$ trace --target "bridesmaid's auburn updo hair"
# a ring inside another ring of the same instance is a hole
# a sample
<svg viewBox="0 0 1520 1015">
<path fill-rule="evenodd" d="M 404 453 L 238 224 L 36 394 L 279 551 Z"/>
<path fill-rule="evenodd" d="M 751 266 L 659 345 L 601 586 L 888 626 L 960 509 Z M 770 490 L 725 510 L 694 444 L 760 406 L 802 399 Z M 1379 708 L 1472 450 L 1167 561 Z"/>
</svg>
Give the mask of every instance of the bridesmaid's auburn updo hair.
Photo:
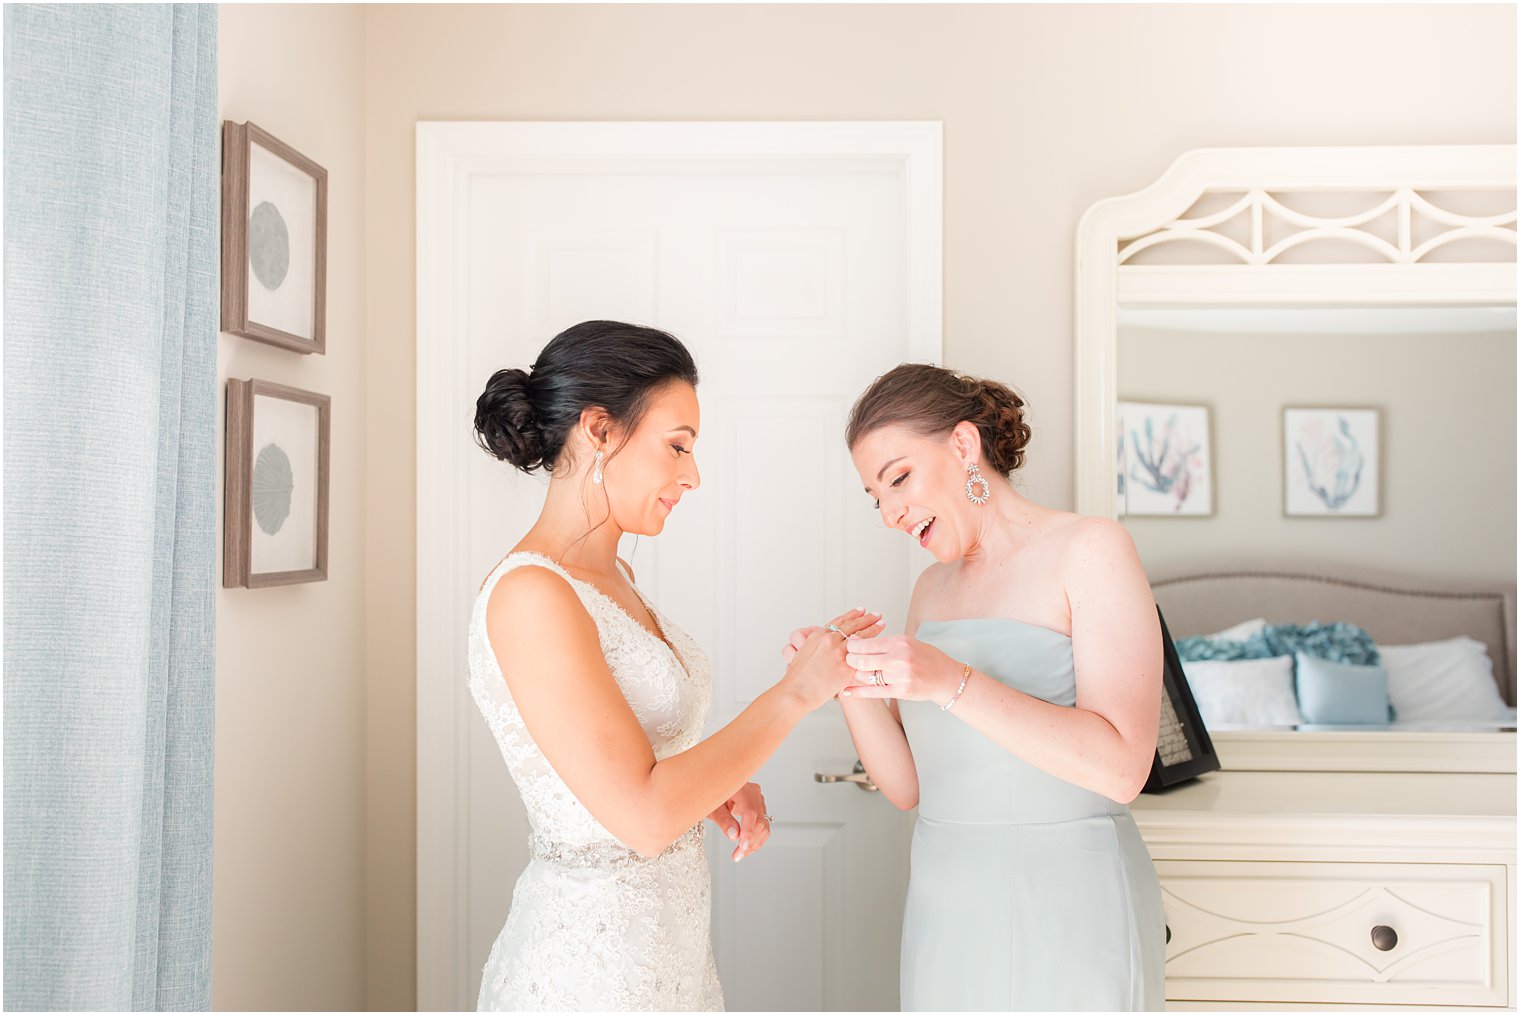
<svg viewBox="0 0 1520 1015">
<path fill-rule="evenodd" d="M 932 364 L 902 364 L 877 378 L 853 406 L 846 429 L 846 444 L 851 449 L 866 435 L 886 426 L 900 426 L 927 438 L 948 434 L 959 422 L 966 421 L 976 426 L 981 436 L 983 463 L 1005 476 L 1022 467 L 1026 448 L 1031 438 L 1031 429 L 1025 418 L 1025 401 L 1005 384 L 960 374 Z"/>
<path fill-rule="evenodd" d="M 674 380 L 697 386 L 698 372 L 691 354 L 677 338 L 659 329 L 611 321 L 590 321 L 571 326 L 551 340 L 528 371 L 512 367 L 494 372 L 477 402 L 474 426 L 477 443 L 490 454 L 529 474 L 540 468 L 551 473 L 572 463 L 561 460 L 569 434 L 587 407 L 603 408 L 613 421 L 630 432 L 638 426 L 655 391 Z"/>
</svg>

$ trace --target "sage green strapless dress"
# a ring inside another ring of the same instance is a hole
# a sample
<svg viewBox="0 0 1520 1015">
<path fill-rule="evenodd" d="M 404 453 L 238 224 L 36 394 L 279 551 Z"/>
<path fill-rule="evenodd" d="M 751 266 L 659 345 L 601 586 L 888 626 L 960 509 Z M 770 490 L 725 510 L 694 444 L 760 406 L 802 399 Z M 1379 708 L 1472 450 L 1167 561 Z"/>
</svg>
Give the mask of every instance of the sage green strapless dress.
<svg viewBox="0 0 1520 1015">
<path fill-rule="evenodd" d="M 1052 776 L 1022 761 L 932 702 L 902 701 L 899 707 L 919 775 L 919 816 L 914 830 L 902 945 L 901 996 L 903 1010 L 1162 1010 L 1164 995 L 1164 918 L 1157 874 L 1127 806 Z M 1060 632 L 1012 619 L 986 618 L 924 622 L 915 636 L 1006 685 L 1061 706 L 1074 706 L 1076 693 L 1071 640 Z"/>
</svg>

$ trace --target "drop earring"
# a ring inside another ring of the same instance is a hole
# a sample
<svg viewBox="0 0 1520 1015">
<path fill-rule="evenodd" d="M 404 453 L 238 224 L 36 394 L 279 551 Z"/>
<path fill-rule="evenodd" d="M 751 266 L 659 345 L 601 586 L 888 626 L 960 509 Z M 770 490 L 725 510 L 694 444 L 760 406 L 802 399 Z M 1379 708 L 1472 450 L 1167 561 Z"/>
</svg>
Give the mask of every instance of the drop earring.
<svg viewBox="0 0 1520 1015">
<path fill-rule="evenodd" d="M 990 485 L 987 480 L 982 474 L 977 463 L 973 462 L 968 465 L 966 485 L 966 497 L 973 503 L 977 505 L 985 505 L 990 498 Z M 978 485 L 981 487 L 979 492 L 973 488 Z"/>
<path fill-rule="evenodd" d="M 603 458 L 603 451 L 597 450 L 595 454 L 595 465 L 592 477 L 594 483 L 600 486 L 603 482 L 602 464 Z"/>
</svg>

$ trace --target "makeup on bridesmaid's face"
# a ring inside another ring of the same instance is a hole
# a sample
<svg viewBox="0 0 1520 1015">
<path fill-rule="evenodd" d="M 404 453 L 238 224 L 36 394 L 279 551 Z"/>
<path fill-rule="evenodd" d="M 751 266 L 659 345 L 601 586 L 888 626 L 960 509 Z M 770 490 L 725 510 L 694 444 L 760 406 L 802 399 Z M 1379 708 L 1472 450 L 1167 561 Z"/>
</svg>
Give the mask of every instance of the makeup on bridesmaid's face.
<svg viewBox="0 0 1520 1015">
<path fill-rule="evenodd" d="M 958 490 L 963 484 L 963 469 L 949 437 L 924 437 L 902 428 L 887 426 L 860 437 L 851 453 L 867 494 L 871 496 L 885 526 L 901 530 L 944 563 L 958 559 L 964 554 L 957 535 L 960 509 L 946 493 Z"/>
</svg>

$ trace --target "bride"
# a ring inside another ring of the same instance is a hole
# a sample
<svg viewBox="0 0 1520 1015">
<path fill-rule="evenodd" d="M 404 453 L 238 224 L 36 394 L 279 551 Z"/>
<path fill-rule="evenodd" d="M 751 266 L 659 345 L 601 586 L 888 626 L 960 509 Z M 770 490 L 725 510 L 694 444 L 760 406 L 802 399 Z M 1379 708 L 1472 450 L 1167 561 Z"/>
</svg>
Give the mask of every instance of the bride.
<svg viewBox="0 0 1520 1015">
<path fill-rule="evenodd" d="M 680 341 L 656 329 L 596 320 L 567 329 L 545 346 L 531 370 L 500 369 L 477 401 L 475 436 L 485 451 L 527 473 L 541 468 L 551 474 L 545 505 L 535 524 L 484 580 L 471 615 L 469 685 L 520 792 L 531 824 L 530 861 L 516 884 L 509 913 L 484 967 L 478 1010 L 722 1010 L 723 1000 L 711 949 L 709 876 L 702 844 L 705 817 L 734 842 L 733 861 L 754 854 L 770 836 L 770 821 L 759 786 L 749 781 L 798 722 L 852 681 L 844 647 L 847 636 L 881 633 L 880 617 L 854 610 L 802 642 L 781 679 L 725 727 L 702 740 L 710 698 L 709 663 L 700 648 L 642 595 L 616 549 L 623 533 L 658 534 L 684 495 L 700 484 L 692 449 L 700 431 L 694 361 Z"/>
</svg>

